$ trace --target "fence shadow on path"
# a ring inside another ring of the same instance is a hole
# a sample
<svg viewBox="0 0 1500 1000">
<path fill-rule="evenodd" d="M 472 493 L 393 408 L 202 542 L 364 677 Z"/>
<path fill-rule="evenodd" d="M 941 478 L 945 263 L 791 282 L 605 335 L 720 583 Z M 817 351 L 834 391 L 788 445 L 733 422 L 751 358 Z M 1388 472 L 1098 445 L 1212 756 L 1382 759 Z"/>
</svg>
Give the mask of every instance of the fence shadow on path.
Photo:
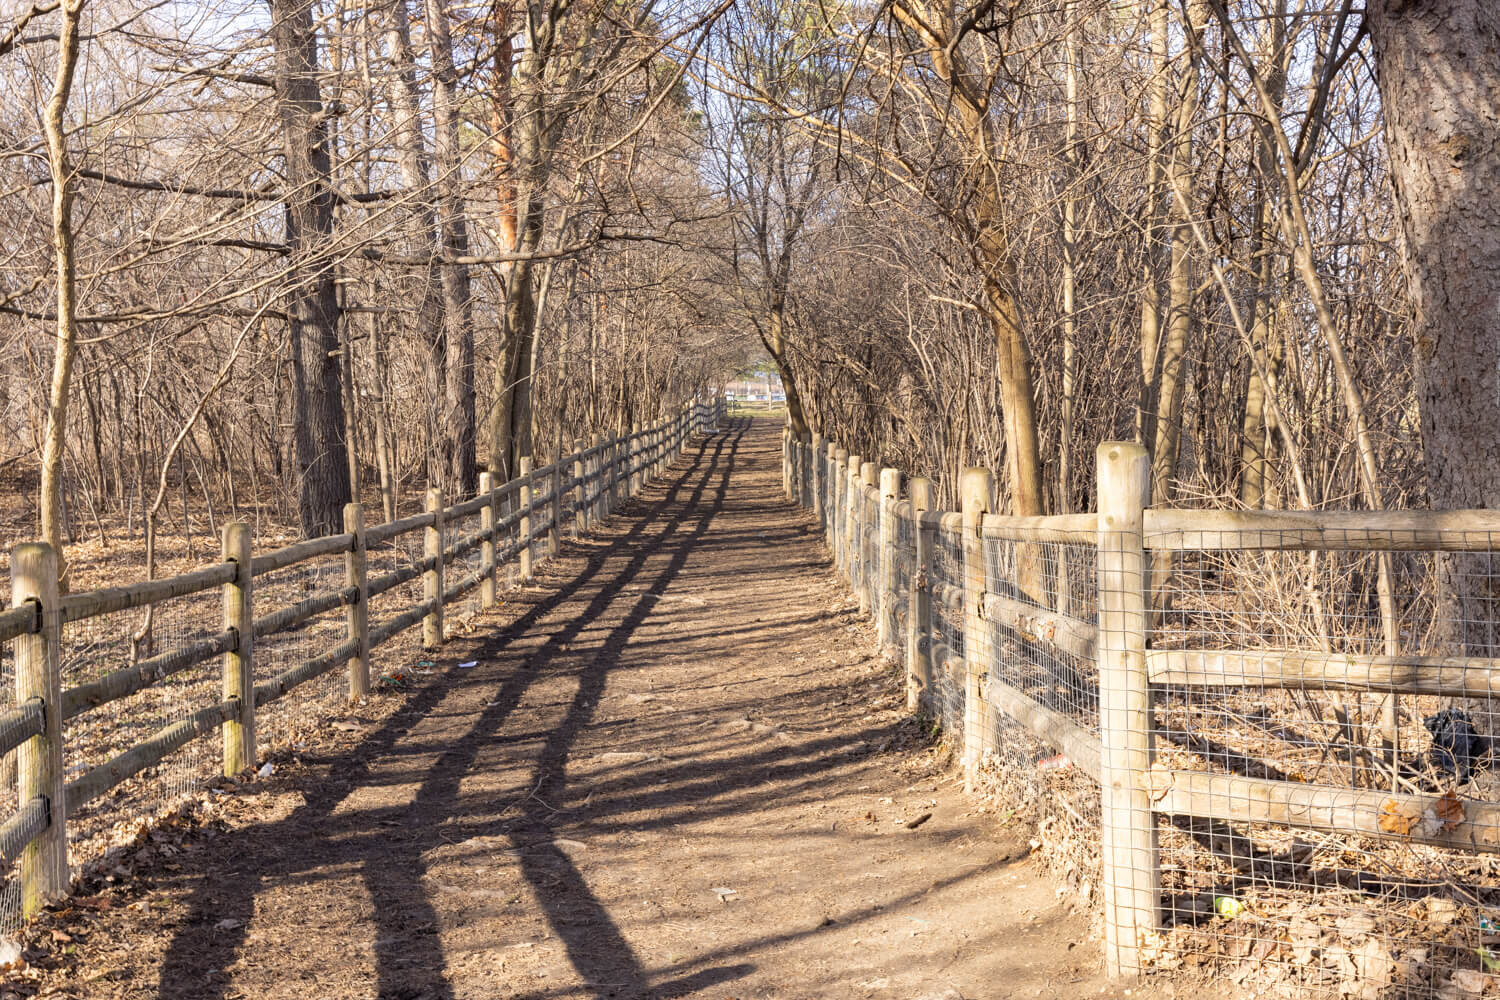
<svg viewBox="0 0 1500 1000">
<path fill-rule="evenodd" d="M 726 504 L 731 471 L 750 421 L 739 421 L 699 443 L 657 499 L 637 499 L 621 512 L 630 527 L 592 551 L 583 570 L 470 652 L 484 664 L 523 638 L 541 639 L 537 626 L 562 606 L 581 603 L 591 585 L 598 588 L 584 605 L 497 680 L 475 673 L 451 676 L 416 693 L 411 702 L 331 767 L 328 779 L 285 819 L 235 834 L 239 872 L 206 867 L 197 870 L 187 917 L 176 929 L 161 970 L 161 996 L 167 1000 L 226 1000 L 233 992 L 230 971 L 238 961 L 276 961 L 276 955 L 246 956 L 257 900 L 271 885 L 326 880 L 359 870 L 372 912 L 377 995 L 384 1000 L 456 1000 L 428 884 L 429 852 L 453 841 L 502 834 L 519 853 L 519 867 L 579 979 L 611 997 L 679 997 L 747 975 L 755 966 L 738 961 L 654 984 L 604 904 L 592 893 L 584 875 L 555 841 L 558 811 L 549 806 L 564 794 L 570 757 L 581 734 L 591 725 L 613 665 Z M 878 728 L 744 755 L 731 764 L 679 761 L 640 790 L 620 788 L 570 812 L 570 823 L 585 815 L 595 823 L 645 808 L 667 809 L 648 823 L 626 822 L 635 831 L 669 824 L 687 815 L 746 809 L 746 799 L 711 804 L 729 790 L 753 794 L 758 786 L 813 776 L 846 760 L 850 745 L 884 736 Z M 571 642 L 587 642 L 595 654 L 567 670 L 577 687 L 558 725 L 520 736 L 543 742 L 532 758 L 522 812 L 497 825 L 494 802 L 464 801 L 459 788 L 483 749 L 507 738 L 500 731 L 553 660 L 566 657 Z M 408 756 L 419 769 L 434 750 L 401 746 L 408 729 L 466 683 L 491 687 L 463 737 L 447 743 L 423 771 L 391 774 L 391 762 Z M 370 766 L 384 760 L 380 780 L 416 786 L 416 793 L 397 806 L 340 810 L 356 791 L 377 782 Z M 347 934 L 362 933 L 352 913 Z M 582 633 L 602 623 L 602 635 Z"/>
</svg>

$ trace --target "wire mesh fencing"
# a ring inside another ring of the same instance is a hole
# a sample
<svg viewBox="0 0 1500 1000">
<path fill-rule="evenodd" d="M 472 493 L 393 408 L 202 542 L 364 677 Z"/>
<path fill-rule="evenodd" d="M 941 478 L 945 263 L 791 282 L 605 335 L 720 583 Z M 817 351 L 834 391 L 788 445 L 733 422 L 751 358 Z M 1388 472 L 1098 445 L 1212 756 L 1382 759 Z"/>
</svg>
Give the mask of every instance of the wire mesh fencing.
<svg viewBox="0 0 1500 1000">
<path fill-rule="evenodd" d="M 4 881 L 0 888 L 0 936 L 10 936 L 23 923 L 19 880 L 13 877 L 15 865 L 9 865 L 0 874 Z M 9 816 L 15 814 L 20 804 L 17 783 L 18 749 L 0 756 L 0 815 Z M 13 640 L 0 640 L 0 714 L 15 706 L 15 652 Z"/>
<path fill-rule="evenodd" d="M 303 740 L 307 726 L 325 714 L 338 710 L 348 699 L 349 686 L 346 672 L 332 669 L 300 686 L 297 698 L 282 698 L 265 706 L 256 713 L 256 742 L 267 749 L 281 749 Z M 326 653 L 347 639 L 348 625 L 342 605 L 275 633 L 257 636 L 252 663 L 256 684 L 267 682 Z M 256 608 L 282 608 L 344 589 L 346 582 L 346 567 L 341 554 L 310 559 L 254 577 L 254 597 Z"/>
<path fill-rule="evenodd" d="M 986 581 L 983 638 L 986 664 L 984 760 L 980 766 L 988 789 L 1033 825 L 1038 857 L 1084 903 L 1092 902 L 1101 887 L 1099 857 L 1100 791 L 1097 779 L 1059 747 L 1035 734 L 1036 710 L 1063 718 L 1096 739 L 1099 732 L 1099 679 L 1093 651 L 1097 625 L 1096 548 L 1093 544 L 983 539 L 982 544 Z"/>
<path fill-rule="evenodd" d="M 1301 541 L 1294 532 L 1252 529 L 1158 535 L 1152 561 L 1150 666 L 1155 680 L 1157 768 L 1172 775 L 1170 801 L 1184 800 L 1192 809 L 1163 816 L 1160 823 L 1166 932 L 1158 962 L 1209 967 L 1236 981 L 1254 979 L 1288 995 L 1408 997 L 1476 995 L 1500 982 L 1500 870 L 1493 853 L 1500 842 L 1500 775 L 1495 772 L 1496 607 L 1500 537 L 1461 532 L 1425 542 L 1464 552 L 1426 550 L 1418 533 L 1395 534 L 1373 549 L 1367 532 L 1321 532 L 1316 550 L 1283 551 Z M 1191 784 L 1199 792 L 1190 799 L 1178 787 Z"/>
<path fill-rule="evenodd" d="M 62 625 L 60 673 L 65 690 L 97 681 L 114 671 L 164 658 L 214 634 L 222 627 L 218 593 L 200 593 L 136 609 L 100 615 Z M 63 725 L 65 776 L 70 783 L 173 724 L 220 700 L 218 664 L 205 663 L 165 676 L 146 689 L 67 719 Z M 195 741 L 87 803 L 69 802 L 68 851 L 70 866 L 76 868 L 95 859 L 111 847 L 133 839 L 142 823 L 176 806 L 200 787 L 211 770 L 212 747 Z"/>
<path fill-rule="evenodd" d="M 931 594 L 931 672 L 930 701 L 925 706 L 932 717 L 962 746 L 965 736 L 963 729 L 966 703 L 966 649 L 963 614 L 963 553 L 961 532 L 954 526 L 940 526 L 934 532 L 931 563 L 926 582 Z"/>
<path fill-rule="evenodd" d="M 1183 969 L 1279 997 L 1452 998 L 1500 993 L 1500 733 L 1493 693 L 1500 689 L 1500 519 L 1483 512 L 1360 514 L 1146 510 L 1144 452 L 1130 444 L 1101 446 L 1101 514 L 1032 519 L 903 511 L 867 538 L 879 515 L 824 456 L 816 500 L 851 588 L 906 634 L 905 653 L 911 704 L 949 732 L 984 787 L 1034 823 L 1040 857 L 1104 918 L 1106 964 L 1114 974 Z"/>
</svg>

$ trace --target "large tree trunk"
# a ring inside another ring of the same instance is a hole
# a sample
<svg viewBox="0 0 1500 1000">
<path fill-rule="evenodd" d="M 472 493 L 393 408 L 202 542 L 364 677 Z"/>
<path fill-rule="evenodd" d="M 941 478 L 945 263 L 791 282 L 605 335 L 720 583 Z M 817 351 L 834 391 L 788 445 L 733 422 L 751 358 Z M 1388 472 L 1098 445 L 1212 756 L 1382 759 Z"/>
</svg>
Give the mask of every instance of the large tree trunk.
<svg viewBox="0 0 1500 1000">
<path fill-rule="evenodd" d="M 1415 315 L 1416 378 L 1431 504 L 1434 508 L 1500 507 L 1500 201 L 1500 118 L 1500 11 L 1491 0 L 1370 0 L 1367 11 L 1391 161 L 1390 172 L 1405 241 L 1407 274 Z"/>
<path fill-rule="evenodd" d="M 335 203 L 329 180 L 330 166 L 326 120 L 318 82 L 317 44 L 309 0 L 269 0 L 272 18 L 271 36 L 275 50 L 275 88 L 283 135 L 286 186 L 285 225 L 292 269 L 288 308 L 294 388 L 294 436 L 298 482 L 298 503 L 302 532 L 310 537 L 341 531 L 343 506 L 351 500 L 341 387 L 341 367 L 338 331 L 339 310 L 333 263 L 325 254 L 334 241 Z"/>
<path fill-rule="evenodd" d="M 455 262 L 469 253 L 463 193 L 462 157 L 458 130 L 460 114 L 456 72 L 447 9 L 443 0 L 427 0 L 428 34 L 433 76 L 434 142 L 438 168 L 438 213 L 443 251 L 450 261 L 441 269 L 447 364 L 439 430 L 448 489 L 466 497 L 476 493 L 478 485 L 475 424 L 474 339 L 468 266 Z"/>
</svg>

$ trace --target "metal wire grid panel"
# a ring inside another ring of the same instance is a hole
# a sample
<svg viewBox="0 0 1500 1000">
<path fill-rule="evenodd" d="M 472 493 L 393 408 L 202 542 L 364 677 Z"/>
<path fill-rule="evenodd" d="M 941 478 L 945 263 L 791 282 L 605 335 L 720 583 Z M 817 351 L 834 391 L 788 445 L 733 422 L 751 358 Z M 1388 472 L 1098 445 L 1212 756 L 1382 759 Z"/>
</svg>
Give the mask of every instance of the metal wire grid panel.
<svg viewBox="0 0 1500 1000">
<path fill-rule="evenodd" d="M 60 680 L 64 690 L 98 679 L 111 672 L 207 638 L 222 628 L 220 593 L 215 589 L 133 610 L 113 612 L 62 625 Z M 143 690 L 63 722 L 65 777 L 69 783 L 186 717 L 221 700 L 219 662 L 215 658 L 161 679 Z M 178 805 L 211 776 L 219 755 L 218 744 L 201 740 L 192 742 L 87 804 L 69 803 L 67 832 L 70 869 L 92 861 L 110 848 L 132 840 L 144 822 Z"/>
<path fill-rule="evenodd" d="M 890 624 L 891 644 L 897 652 L 898 662 L 906 663 L 909 656 L 908 641 L 913 612 L 911 586 L 916 571 L 916 530 L 911 517 L 898 514 L 890 519 L 893 535 L 890 555 L 893 560 L 894 592 L 887 596 L 886 611 Z"/>
<path fill-rule="evenodd" d="M 421 530 L 400 535 L 389 542 L 367 549 L 367 576 L 372 580 L 389 573 L 400 571 L 413 573 L 412 578 L 380 594 L 370 596 L 368 609 L 369 627 L 372 632 L 383 627 L 424 601 L 423 576 L 412 571 L 423 561 L 424 539 Z M 420 645 L 420 627 L 409 629 L 389 645 L 385 644 L 371 651 L 370 676 L 372 688 L 378 690 L 399 690 L 409 687 L 419 678 L 435 671 L 436 664 L 422 653 Z"/>
<path fill-rule="evenodd" d="M 256 743 L 261 753 L 291 746 L 304 739 L 307 729 L 322 715 L 340 709 L 348 694 L 347 671 L 335 668 L 298 687 L 295 696 L 280 699 L 256 710 Z M 348 635 L 344 608 L 322 613 L 290 629 L 256 639 L 252 661 L 255 682 L 263 682 L 315 658 L 345 641 Z M 342 554 L 303 561 L 255 578 L 253 594 L 257 616 L 316 596 L 340 590 L 345 586 L 345 564 Z M 189 747 L 214 742 L 199 740 Z M 367 574 L 373 565 L 367 557 Z"/>
<path fill-rule="evenodd" d="M 928 570 L 929 586 L 932 594 L 930 651 L 932 678 L 929 695 L 924 707 L 935 720 L 962 745 L 963 741 L 966 697 L 965 639 L 961 597 L 963 588 L 963 540 L 960 532 L 939 527 L 935 532 L 932 563 Z"/>
<path fill-rule="evenodd" d="M 444 609 L 446 625 L 449 633 L 469 627 L 469 623 L 481 610 L 481 589 L 476 586 L 446 603 Z M 448 563 L 445 569 L 445 588 L 450 591 L 455 590 L 461 583 L 478 577 L 483 563 L 483 546 L 475 546 Z M 483 524 L 482 512 L 477 513 L 445 524 L 444 546 L 450 547 L 480 532 Z M 495 546 L 497 552 L 501 550 L 504 541 L 497 539 Z M 509 509 L 510 503 L 505 503 L 503 509 Z"/>
<path fill-rule="evenodd" d="M 1154 677 L 1156 770 L 1222 776 L 1193 800 L 1192 815 L 1163 815 L 1159 821 L 1165 930 L 1154 964 L 1200 966 L 1278 996 L 1379 997 L 1474 996 L 1496 987 L 1500 953 L 1500 861 L 1454 843 L 1500 841 L 1497 705 L 1488 693 L 1500 679 L 1500 634 L 1496 633 L 1500 572 L 1495 551 L 1271 551 L 1296 540 L 1228 531 L 1194 552 L 1151 552 L 1149 665 Z M 1305 786 L 1307 806 L 1279 811 L 1269 824 L 1262 790 Z M 1500 544 L 1467 537 L 1464 546 Z"/>
<path fill-rule="evenodd" d="M 860 557 L 861 575 L 857 592 L 861 592 L 863 606 L 872 609 L 878 607 L 880 579 L 880 527 L 881 503 L 878 495 L 874 490 L 866 489 L 861 492 L 860 501 L 862 513 L 861 520 Z"/>
<path fill-rule="evenodd" d="M 3 873 L 3 882 L 0 886 L 0 936 L 9 936 L 23 924 L 19 878 L 14 878 L 16 865 Z M 13 816 L 19 807 L 17 781 L 18 750 L 0 757 L 0 816 Z M 14 707 L 16 685 L 14 643 L 10 640 L 2 640 L 0 644 L 0 713 Z"/>
</svg>

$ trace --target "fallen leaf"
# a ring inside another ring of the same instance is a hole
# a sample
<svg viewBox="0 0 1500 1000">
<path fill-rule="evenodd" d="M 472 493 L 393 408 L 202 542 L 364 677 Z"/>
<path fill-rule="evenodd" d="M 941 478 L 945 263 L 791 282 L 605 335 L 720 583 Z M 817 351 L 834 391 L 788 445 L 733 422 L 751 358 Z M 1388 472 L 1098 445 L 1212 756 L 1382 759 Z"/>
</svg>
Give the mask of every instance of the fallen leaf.
<svg viewBox="0 0 1500 1000">
<path fill-rule="evenodd" d="M 1465 811 L 1462 803 L 1450 789 L 1440 797 L 1433 806 L 1433 810 L 1441 824 L 1441 829 L 1445 831 L 1454 829 L 1465 820 Z"/>
<path fill-rule="evenodd" d="M 1421 812 L 1409 803 L 1389 798 L 1380 805 L 1378 825 L 1382 831 L 1402 836 L 1408 836 L 1421 818 Z"/>
<path fill-rule="evenodd" d="M 1483 973 L 1477 970 L 1470 970 L 1466 969 L 1453 971 L 1450 981 L 1451 985 L 1468 995 L 1477 996 L 1482 993 L 1489 978 Z"/>
</svg>

